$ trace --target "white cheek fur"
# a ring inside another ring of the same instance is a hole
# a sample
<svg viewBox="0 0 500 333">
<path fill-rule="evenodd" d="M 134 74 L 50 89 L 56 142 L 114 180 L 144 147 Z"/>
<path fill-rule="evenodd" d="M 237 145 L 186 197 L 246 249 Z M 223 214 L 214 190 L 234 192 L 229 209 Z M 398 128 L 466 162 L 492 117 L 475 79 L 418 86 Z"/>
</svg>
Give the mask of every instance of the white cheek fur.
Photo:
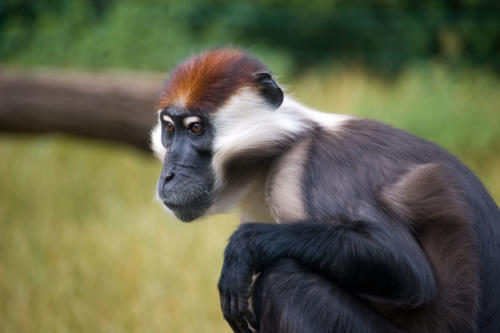
<svg viewBox="0 0 500 333">
<path fill-rule="evenodd" d="M 237 94 L 230 99 L 215 115 L 214 123 L 218 133 L 214 143 L 214 152 L 213 165 L 217 176 L 222 166 L 229 160 L 239 152 L 249 149 L 261 147 L 272 144 L 304 130 L 308 127 L 297 115 L 281 112 L 280 108 L 276 110 L 271 109 L 262 99 L 257 93 L 250 89 L 244 88 Z"/>
<path fill-rule="evenodd" d="M 150 135 L 151 141 L 151 148 L 153 151 L 155 156 L 162 161 L 164 160 L 167 151 L 165 147 L 162 145 L 161 138 L 161 126 L 159 122 L 158 123 L 152 130 Z"/>
<path fill-rule="evenodd" d="M 217 177 L 223 177 L 220 173 L 225 163 L 242 151 L 263 148 L 270 146 L 311 129 L 312 124 L 316 124 L 329 131 L 338 131 L 344 121 L 350 118 L 349 116 L 323 113 L 310 109 L 285 96 L 283 103 L 278 109 L 274 110 L 253 90 L 248 88 L 244 88 L 234 96 L 215 114 L 214 123 L 218 133 L 214 143 L 214 150 L 213 167 Z"/>
</svg>

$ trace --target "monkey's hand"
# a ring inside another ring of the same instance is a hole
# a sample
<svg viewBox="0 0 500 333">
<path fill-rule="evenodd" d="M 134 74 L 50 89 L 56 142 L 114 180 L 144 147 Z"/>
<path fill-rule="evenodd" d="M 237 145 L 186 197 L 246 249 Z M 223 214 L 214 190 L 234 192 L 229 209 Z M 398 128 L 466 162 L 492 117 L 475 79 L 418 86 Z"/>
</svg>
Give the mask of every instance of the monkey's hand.
<svg viewBox="0 0 500 333">
<path fill-rule="evenodd" d="M 254 312 L 250 308 L 249 304 L 252 290 L 253 260 L 244 241 L 242 241 L 241 233 L 239 229 L 231 238 L 224 254 L 224 261 L 221 274 L 218 285 L 222 310 L 224 317 L 234 331 L 238 333 L 248 333 L 252 332 L 250 326 L 257 329 L 257 324 Z"/>
</svg>

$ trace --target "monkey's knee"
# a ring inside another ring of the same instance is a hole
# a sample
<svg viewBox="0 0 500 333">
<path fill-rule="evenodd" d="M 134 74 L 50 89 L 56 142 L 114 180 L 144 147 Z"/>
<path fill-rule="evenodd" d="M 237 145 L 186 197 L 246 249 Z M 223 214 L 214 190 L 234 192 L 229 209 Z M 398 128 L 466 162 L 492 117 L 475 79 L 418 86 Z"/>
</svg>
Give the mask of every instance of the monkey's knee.
<svg viewBox="0 0 500 333">
<path fill-rule="evenodd" d="M 323 277 L 305 270 L 294 259 L 281 259 L 261 273 L 256 281 L 253 300 L 254 309 L 259 322 L 259 333 L 274 332 L 395 332 L 398 331 L 379 314 L 369 306 L 364 303 L 357 298 Z"/>
</svg>

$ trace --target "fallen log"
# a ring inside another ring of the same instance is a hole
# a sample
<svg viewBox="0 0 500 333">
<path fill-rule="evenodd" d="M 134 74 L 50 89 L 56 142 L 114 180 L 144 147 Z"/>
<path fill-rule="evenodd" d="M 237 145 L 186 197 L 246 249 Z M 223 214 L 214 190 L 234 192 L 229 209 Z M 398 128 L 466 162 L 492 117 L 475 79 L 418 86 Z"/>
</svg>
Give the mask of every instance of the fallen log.
<svg viewBox="0 0 500 333">
<path fill-rule="evenodd" d="M 8 69 L 0 69 L 0 132 L 30 132 L 34 133 L 59 132 L 118 142 L 131 145 L 144 150 L 149 150 L 149 132 L 155 121 L 154 103 L 163 78 L 154 74 L 120 73 L 89 73 L 42 71 L 31 72 Z"/>
</svg>

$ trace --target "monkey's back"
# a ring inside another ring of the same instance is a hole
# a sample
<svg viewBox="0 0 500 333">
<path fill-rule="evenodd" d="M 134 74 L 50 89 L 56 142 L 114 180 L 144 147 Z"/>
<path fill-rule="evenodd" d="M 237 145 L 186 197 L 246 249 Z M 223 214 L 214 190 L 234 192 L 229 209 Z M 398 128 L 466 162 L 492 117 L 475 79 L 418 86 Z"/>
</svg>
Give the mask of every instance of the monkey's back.
<svg viewBox="0 0 500 333">
<path fill-rule="evenodd" d="M 280 207 L 280 202 L 271 201 L 271 209 L 277 216 L 277 220 L 286 221 L 293 217 L 297 220 L 302 219 L 310 219 L 326 221 L 348 217 L 351 220 L 380 220 L 387 219 L 387 214 L 381 206 L 377 196 L 387 184 L 393 184 L 412 166 L 433 163 L 440 164 L 455 182 L 466 204 L 467 213 L 472 223 L 473 235 L 478 263 L 479 293 L 478 326 L 480 332 L 497 332 L 500 326 L 500 211 L 486 189 L 472 172 L 454 156 L 432 143 L 400 130 L 372 120 L 354 118 L 335 131 L 319 128 L 310 135 L 303 138 L 278 160 L 279 170 L 287 170 L 282 166 L 291 161 L 294 166 L 291 171 L 271 175 L 270 184 L 288 184 L 289 190 L 283 201 L 297 203 L 299 215 L 294 216 L 289 208 L 291 204 Z M 459 247 L 463 244 L 455 244 Z"/>
</svg>

